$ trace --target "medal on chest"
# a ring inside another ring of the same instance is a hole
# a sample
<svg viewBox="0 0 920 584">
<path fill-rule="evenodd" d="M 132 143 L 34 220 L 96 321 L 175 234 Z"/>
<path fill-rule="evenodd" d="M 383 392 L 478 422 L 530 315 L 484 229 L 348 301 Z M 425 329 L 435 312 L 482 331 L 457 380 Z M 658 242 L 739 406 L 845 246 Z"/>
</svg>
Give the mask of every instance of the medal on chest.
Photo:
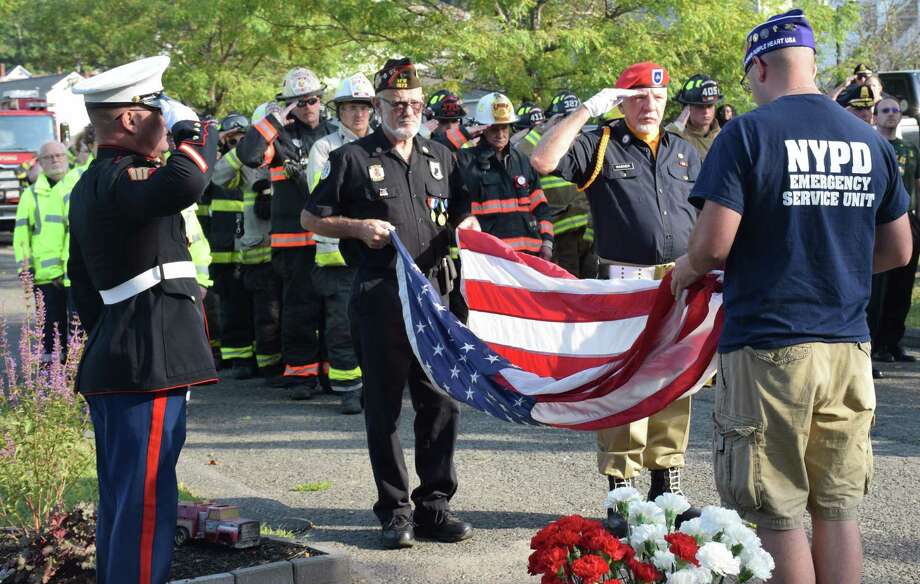
<svg viewBox="0 0 920 584">
<path fill-rule="evenodd" d="M 439 197 L 428 197 L 427 202 L 430 213 L 431 221 L 440 226 L 446 225 L 447 219 L 447 200 Z"/>
</svg>

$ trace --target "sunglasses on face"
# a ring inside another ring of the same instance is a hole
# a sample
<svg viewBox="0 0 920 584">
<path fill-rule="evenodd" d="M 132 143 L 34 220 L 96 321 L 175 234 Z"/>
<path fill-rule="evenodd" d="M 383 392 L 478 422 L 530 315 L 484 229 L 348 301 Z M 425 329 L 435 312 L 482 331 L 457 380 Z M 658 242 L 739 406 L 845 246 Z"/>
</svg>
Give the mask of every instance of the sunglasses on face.
<svg viewBox="0 0 920 584">
<path fill-rule="evenodd" d="M 239 137 L 233 137 L 226 139 L 225 142 L 229 147 L 234 147 L 239 143 L 240 139 Z"/>
<path fill-rule="evenodd" d="M 900 109 L 896 107 L 887 107 L 883 108 L 880 108 L 878 111 L 883 114 L 896 114 L 901 113 Z"/>
<path fill-rule="evenodd" d="M 320 100 L 319 98 L 314 96 L 315 97 L 311 97 L 304 99 L 299 99 L 297 102 L 297 107 L 303 107 L 316 105 Z"/>
<path fill-rule="evenodd" d="M 410 107 L 415 114 L 419 114 L 425 106 L 424 102 L 416 100 L 402 101 L 392 101 L 381 97 L 380 100 L 387 105 L 397 113 L 406 112 Z"/>
</svg>

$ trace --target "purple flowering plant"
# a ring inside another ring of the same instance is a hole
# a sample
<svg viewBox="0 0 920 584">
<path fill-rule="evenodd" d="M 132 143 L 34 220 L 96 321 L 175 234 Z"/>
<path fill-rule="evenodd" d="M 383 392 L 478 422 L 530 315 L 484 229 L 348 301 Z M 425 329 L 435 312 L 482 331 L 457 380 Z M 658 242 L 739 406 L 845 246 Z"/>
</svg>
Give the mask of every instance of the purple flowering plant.
<svg viewBox="0 0 920 584">
<path fill-rule="evenodd" d="M 52 515 L 63 510 L 68 495 L 81 478 L 91 475 L 95 460 L 88 409 L 85 402 L 74 390 L 76 372 L 86 337 L 74 318 L 65 355 L 60 338 L 56 333 L 51 359 L 43 358 L 44 305 L 41 293 L 35 289 L 33 278 L 24 270 L 21 275 L 26 307 L 17 349 L 10 346 L 8 321 L 0 316 L 0 446 L 0 525 L 19 528 L 26 532 L 37 532 L 48 526 Z"/>
</svg>

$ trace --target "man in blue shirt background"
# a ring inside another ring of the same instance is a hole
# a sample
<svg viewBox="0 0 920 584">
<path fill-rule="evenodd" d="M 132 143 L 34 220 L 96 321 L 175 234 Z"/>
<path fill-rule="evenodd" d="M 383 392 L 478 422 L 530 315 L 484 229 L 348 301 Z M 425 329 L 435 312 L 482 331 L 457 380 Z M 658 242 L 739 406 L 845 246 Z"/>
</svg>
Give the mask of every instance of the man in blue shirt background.
<svg viewBox="0 0 920 584">
<path fill-rule="evenodd" d="M 747 37 L 744 77 L 760 107 L 728 124 L 712 146 L 690 198 L 703 208 L 690 238 L 688 254 L 677 260 L 671 288 L 678 294 L 710 270 L 724 267 L 724 325 L 719 347 L 719 376 L 714 416 L 713 464 L 716 484 L 724 504 L 756 524 L 765 549 L 775 556 L 777 565 L 771 583 L 858 583 L 862 573 L 862 545 L 855 514 L 871 479 L 872 459 L 869 433 L 875 406 L 866 311 L 872 274 L 907 264 L 912 249 L 906 212 L 908 203 L 892 148 L 873 129 L 819 93 L 814 81 L 816 72 L 813 31 L 801 11 L 793 9 L 754 28 Z M 801 521 L 807 509 L 813 520 L 813 547 L 809 543 Z"/>
</svg>

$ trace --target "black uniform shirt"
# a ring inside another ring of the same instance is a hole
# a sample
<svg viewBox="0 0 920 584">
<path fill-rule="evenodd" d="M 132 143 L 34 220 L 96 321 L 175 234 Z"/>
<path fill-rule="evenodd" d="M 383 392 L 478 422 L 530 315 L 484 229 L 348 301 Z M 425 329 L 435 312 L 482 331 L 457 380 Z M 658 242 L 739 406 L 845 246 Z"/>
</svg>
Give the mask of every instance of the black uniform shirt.
<svg viewBox="0 0 920 584">
<path fill-rule="evenodd" d="M 322 172 L 321 181 L 308 198 L 305 209 L 313 215 L 324 217 L 339 215 L 357 219 L 378 219 L 387 221 L 395 226 L 399 237 L 421 270 L 430 270 L 448 253 L 449 221 L 454 225 L 469 215 L 469 203 L 457 166 L 449 150 L 442 145 L 418 136 L 414 138 L 412 152 L 408 163 L 397 153 L 383 131 L 379 129 L 370 135 L 334 150 Z M 367 268 L 395 268 L 395 250 L 391 245 L 374 251 L 358 239 L 342 239 L 340 249 L 349 265 Z"/>
<path fill-rule="evenodd" d="M 595 232 L 598 256 L 607 260 L 647 265 L 670 262 L 686 252 L 690 233 L 697 216 L 696 209 L 687 201 L 700 169 L 700 158 L 693 146 L 675 134 L 662 130 L 657 155 L 653 155 L 650 147 L 630 132 L 625 123 L 613 123 L 601 171 L 587 190 Z M 602 127 L 594 131 L 580 134 L 567 153 L 560 161 L 554 174 L 581 187 L 590 179 L 595 168 Z"/>
</svg>

